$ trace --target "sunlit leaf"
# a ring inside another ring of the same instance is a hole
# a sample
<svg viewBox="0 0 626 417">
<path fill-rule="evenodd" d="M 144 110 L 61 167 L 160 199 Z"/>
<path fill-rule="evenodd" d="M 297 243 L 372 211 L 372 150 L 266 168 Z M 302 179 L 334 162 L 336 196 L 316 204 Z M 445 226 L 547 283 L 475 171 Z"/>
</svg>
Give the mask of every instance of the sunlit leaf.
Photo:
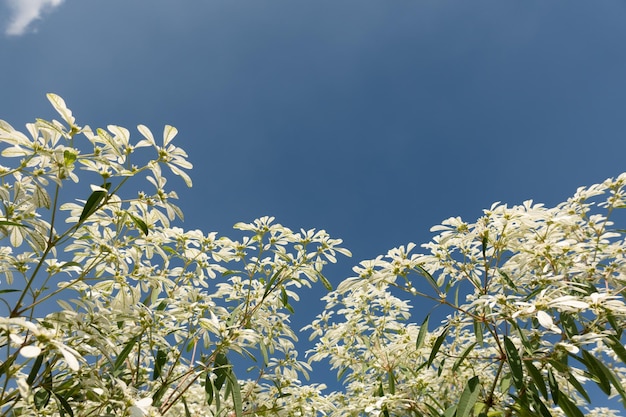
<svg viewBox="0 0 626 417">
<path fill-rule="evenodd" d="M 480 392 L 479 387 L 479 377 L 474 375 L 467 383 L 463 391 L 459 400 L 456 413 L 456 417 L 468 417 L 472 411 L 475 404 L 478 398 Z"/>
<path fill-rule="evenodd" d="M 517 349 L 514 344 L 509 338 L 505 336 L 504 339 L 505 348 L 507 356 L 507 361 L 509 365 L 513 379 L 513 383 L 518 390 L 522 389 L 524 385 L 522 362 Z"/>
<path fill-rule="evenodd" d="M 445 339 L 449 330 L 450 330 L 450 326 L 446 326 L 441 334 L 436 339 L 433 345 L 429 358 L 427 362 L 427 366 L 430 366 L 436 357 L 439 351 L 439 350 Z"/>
<path fill-rule="evenodd" d="M 553 402 L 558 405 L 559 403 L 559 393 L 560 393 L 557 381 L 551 369 L 552 368 L 548 368 L 548 383 L 552 397 Z"/>
<path fill-rule="evenodd" d="M 611 384 L 607 375 L 606 371 L 608 371 L 604 365 L 594 356 L 585 350 L 582 350 L 583 359 L 586 366 L 590 374 L 594 375 L 594 380 L 606 395 L 611 395 Z"/>
<path fill-rule="evenodd" d="M 472 352 L 474 348 L 477 344 L 477 342 L 473 342 L 465 348 L 461 355 L 457 358 L 452 368 L 452 372 L 456 372 L 460 366 L 469 354 L 470 353 Z"/>
<path fill-rule="evenodd" d="M 139 337 L 135 336 L 128 341 L 122 350 L 117 357 L 114 363 L 112 371 L 114 375 L 119 371 L 120 371 L 126 359 L 132 350 L 139 339 Z"/>
<path fill-rule="evenodd" d="M 420 327 L 417 338 L 416 343 L 416 350 L 418 350 L 423 346 L 426 336 L 428 332 L 428 327 L 430 315 L 428 314 L 425 318 Z"/>
<path fill-rule="evenodd" d="M 535 367 L 532 361 L 524 361 L 524 364 L 537 389 L 539 390 L 545 399 L 548 399 L 548 392 L 545 383 L 545 381 L 539 370 Z"/>
</svg>

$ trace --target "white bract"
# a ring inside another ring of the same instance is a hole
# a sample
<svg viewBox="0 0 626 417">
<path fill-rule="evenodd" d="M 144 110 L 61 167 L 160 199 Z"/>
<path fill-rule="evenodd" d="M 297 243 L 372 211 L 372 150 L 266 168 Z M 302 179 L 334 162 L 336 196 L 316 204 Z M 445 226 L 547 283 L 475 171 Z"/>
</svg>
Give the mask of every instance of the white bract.
<svg viewBox="0 0 626 417">
<path fill-rule="evenodd" d="M 22 133 L 0 120 L 0 201 L 0 273 L 4 313 L 0 318 L 0 411 L 1 415 L 82 416 L 401 416 L 614 415 L 614 411 L 589 404 L 589 386 L 596 383 L 607 396 L 625 398 L 626 352 L 624 345 L 626 271 L 624 229 L 612 223 L 625 203 L 626 174 L 577 191 L 571 199 L 551 209 L 529 201 L 517 207 L 495 204 L 473 224 L 455 216 L 430 229 L 438 234 L 420 250 L 413 242 L 373 259 L 360 262 L 351 276 L 324 297 L 327 306 L 307 328 L 315 345 L 306 358 L 298 350 L 298 332 L 289 325 L 296 303 L 317 280 L 331 291 L 323 266 L 351 253 L 323 230 L 290 230 L 269 217 L 235 225 L 241 239 L 177 227 L 182 212 L 163 172 L 171 172 L 191 187 L 187 154 L 173 143 L 178 130 L 167 125 L 158 141 L 148 127 L 139 124 L 140 141 L 125 127 L 111 125 L 102 130 L 81 126 L 61 98 L 51 93 L 48 97 L 63 121 L 37 119 Z M 345 383 L 342 392 L 328 392 L 326 385 L 306 383 L 309 374 L 319 372 L 320 361 L 327 361 Z"/>
</svg>

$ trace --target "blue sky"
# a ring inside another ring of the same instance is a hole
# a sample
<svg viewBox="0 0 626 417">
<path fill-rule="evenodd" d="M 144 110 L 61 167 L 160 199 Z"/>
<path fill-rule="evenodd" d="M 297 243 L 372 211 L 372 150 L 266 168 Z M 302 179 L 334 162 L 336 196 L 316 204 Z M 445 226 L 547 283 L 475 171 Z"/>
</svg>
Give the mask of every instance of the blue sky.
<svg viewBox="0 0 626 417">
<path fill-rule="evenodd" d="M 203 0 L 0 0 L 0 117 L 17 127 L 38 117 L 55 117 L 44 95 L 51 91 L 63 96 L 81 123 L 93 126 L 146 124 L 158 132 L 165 123 L 179 128 L 178 144 L 191 154 L 194 188 L 178 190 L 186 216 L 184 227 L 229 234 L 234 223 L 270 214 L 291 228 L 322 228 L 345 242 L 355 256 L 329 271 L 334 284 L 349 274 L 352 265 L 410 241 L 421 243 L 430 239 L 429 228 L 447 217 L 458 215 L 472 221 L 496 200 L 514 204 L 530 199 L 552 205 L 570 196 L 578 186 L 595 183 L 624 171 L 626 150 L 626 3 L 621 1 L 395 0 L 380 1 L 366 0 Z"/>
</svg>

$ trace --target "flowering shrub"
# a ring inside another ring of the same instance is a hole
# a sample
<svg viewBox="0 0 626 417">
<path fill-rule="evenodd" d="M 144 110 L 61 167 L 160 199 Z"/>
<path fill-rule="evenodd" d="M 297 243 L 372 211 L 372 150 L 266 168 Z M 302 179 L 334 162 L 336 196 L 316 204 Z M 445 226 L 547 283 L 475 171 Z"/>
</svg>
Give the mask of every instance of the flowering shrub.
<svg viewBox="0 0 626 417">
<path fill-rule="evenodd" d="M 572 198 L 552 209 L 528 202 L 520 206 L 493 205 L 474 225 L 453 217 L 432 229 L 439 234 L 419 253 L 412 243 L 354 267 L 355 276 L 344 280 L 334 291 L 322 272 L 325 264 L 351 253 L 323 230 L 293 231 L 267 217 L 234 226 L 244 235 L 238 240 L 196 230 L 186 231 L 173 224 L 182 213 L 163 173 L 167 169 L 191 187 L 186 153 L 172 143 L 177 129 L 167 125 L 159 141 L 146 126 L 137 126 L 142 139 L 131 142 L 129 130 L 115 125 L 99 130 L 79 125 L 61 98 L 52 94 L 47 96 L 63 121 L 38 120 L 26 126 L 26 135 L 0 120 L 0 141 L 4 165 L 0 166 L 0 295 L 5 312 L 0 316 L 0 413 L 4 415 L 95 416 L 403 416 L 612 415 L 612 409 L 590 407 L 589 387 L 594 383 L 605 395 L 625 398 L 626 356 L 622 333 L 626 311 L 623 296 L 626 274 L 624 234 L 608 218 L 624 204 L 625 175 L 579 191 Z M 298 354 L 296 331 L 289 326 L 293 300 L 318 281 L 328 289 L 325 310 L 306 328 L 316 343 L 306 359 Z M 325 385 L 303 383 L 315 363 L 324 360 L 337 370 L 346 390 L 327 394 Z M 411 302 L 420 306 L 425 315 L 415 320 Z M 149 191 L 131 192 L 145 177 Z M 250 358 L 254 366 L 242 371 L 240 358 Z M 78 179 L 92 183 L 88 193 Z"/>
</svg>

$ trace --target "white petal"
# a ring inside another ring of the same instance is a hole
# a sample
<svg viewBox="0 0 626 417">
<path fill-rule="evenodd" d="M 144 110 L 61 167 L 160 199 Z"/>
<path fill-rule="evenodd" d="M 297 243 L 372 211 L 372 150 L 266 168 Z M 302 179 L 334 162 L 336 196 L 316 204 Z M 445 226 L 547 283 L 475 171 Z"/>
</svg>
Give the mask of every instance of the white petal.
<svg viewBox="0 0 626 417">
<path fill-rule="evenodd" d="M 41 348 L 38 347 L 33 345 L 29 345 L 31 346 L 26 346 L 21 349 L 20 348 L 20 353 L 23 357 L 28 358 L 34 358 L 38 356 L 41 352 Z"/>
</svg>

